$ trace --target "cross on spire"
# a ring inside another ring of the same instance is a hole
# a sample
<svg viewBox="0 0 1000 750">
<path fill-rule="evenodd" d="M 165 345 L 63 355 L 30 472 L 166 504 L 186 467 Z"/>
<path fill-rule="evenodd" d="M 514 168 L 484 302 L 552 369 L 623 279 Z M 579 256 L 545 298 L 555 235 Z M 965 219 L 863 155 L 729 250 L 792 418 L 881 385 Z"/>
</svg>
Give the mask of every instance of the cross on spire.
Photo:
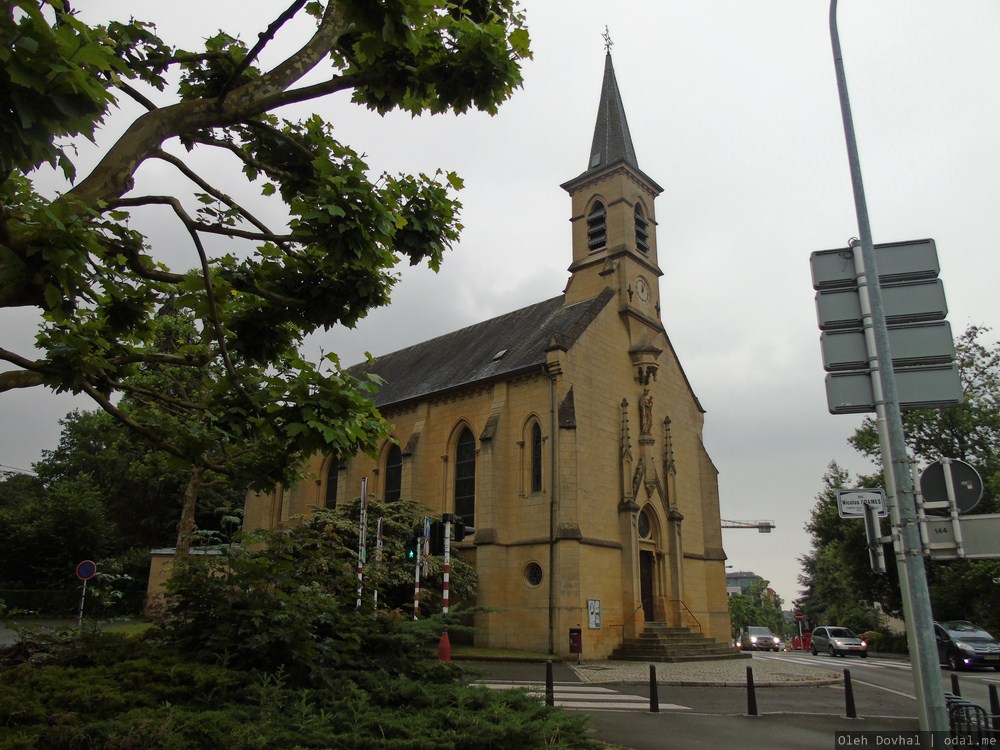
<svg viewBox="0 0 1000 750">
<path fill-rule="evenodd" d="M 605 30 L 602 36 L 604 40 L 606 53 L 610 55 L 611 48 L 614 44 L 611 38 L 608 27 L 606 24 Z"/>
</svg>

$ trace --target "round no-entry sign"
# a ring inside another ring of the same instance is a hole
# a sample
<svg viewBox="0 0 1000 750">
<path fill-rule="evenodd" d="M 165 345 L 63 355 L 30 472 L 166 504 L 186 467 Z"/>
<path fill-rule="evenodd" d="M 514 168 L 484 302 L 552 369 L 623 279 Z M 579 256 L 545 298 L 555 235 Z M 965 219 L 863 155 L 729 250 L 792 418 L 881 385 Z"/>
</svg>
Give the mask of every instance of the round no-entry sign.
<svg viewBox="0 0 1000 750">
<path fill-rule="evenodd" d="M 77 565 L 76 570 L 76 574 L 79 579 L 86 581 L 93 577 L 96 573 L 96 563 L 90 560 L 84 560 Z"/>
<path fill-rule="evenodd" d="M 983 495 L 983 481 L 978 472 L 970 464 L 958 459 L 940 459 L 925 468 L 920 477 L 919 483 L 922 496 L 926 501 L 939 502 L 948 502 L 948 483 L 950 479 L 956 507 L 960 514 L 968 513 L 978 504 Z"/>
</svg>

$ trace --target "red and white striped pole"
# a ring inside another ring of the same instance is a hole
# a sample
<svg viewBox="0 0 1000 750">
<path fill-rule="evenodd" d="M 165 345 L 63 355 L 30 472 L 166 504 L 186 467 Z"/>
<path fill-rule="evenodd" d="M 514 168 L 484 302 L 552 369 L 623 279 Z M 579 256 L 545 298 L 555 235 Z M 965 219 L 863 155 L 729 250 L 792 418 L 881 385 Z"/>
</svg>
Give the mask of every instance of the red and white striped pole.
<svg viewBox="0 0 1000 750">
<path fill-rule="evenodd" d="M 444 523 L 444 536 L 443 540 L 444 546 L 443 575 L 442 606 L 442 610 L 444 614 L 448 614 L 449 608 L 450 574 L 450 557 L 451 535 L 452 524 L 454 520 L 454 514 L 443 514 L 442 519 Z"/>
<path fill-rule="evenodd" d="M 357 570 L 357 577 L 358 581 L 357 592 L 356 609 L 360 610 L 362 601 L 363 577 L 363 570 L 366 554 L 367 501 L 368 501 L 367 490 L 367 477 L 363 477 L 362 482 L 359 527 L 359 540 Z"/>
<path fill-rule="evenodd" d="M 443 544 L 444 548 L 442 602 L 442 611 L 447 616 L 449 609 L 450 579 L 450 564 L 451 530 L 455 515 L 446 513 L 441 517 L 444 523 Z M 438 655 L 440 661 L 451 661 L 451 648 L 447 629 L 442 634 L 439 644 Z"/>
<path fill-rule="evenodd" d="M 419 610 L 420 582 L 420 574 L 422 563 L 421 556 L 422 558 L 423 537 L 419 537 L 415 565 L 413 612 L 413 619 L 417 621 Z"/>
<path fill-rule="evenodd" d="M 380 566 L 382 562 L 383 544 L 383 517 L 379 517 L 377 521 L 376 542 L 376 561 Z M 373 597 L 375 609 L 378 610 L 378 591 L 376 587 L 373 592 Z"/>
<path fill-rule="evenodd" d="M 419 538 L 416 552 L 415 569 L 415 581 L 413 611 L 413 620 L 418 619 L 419 609 L 420 582 L 421 578 L 421 569 L 427 565 L 427 560 L 430 531 L 430 517 L 424 517 L 424 524 L 423 535 Z"/>
</svg>

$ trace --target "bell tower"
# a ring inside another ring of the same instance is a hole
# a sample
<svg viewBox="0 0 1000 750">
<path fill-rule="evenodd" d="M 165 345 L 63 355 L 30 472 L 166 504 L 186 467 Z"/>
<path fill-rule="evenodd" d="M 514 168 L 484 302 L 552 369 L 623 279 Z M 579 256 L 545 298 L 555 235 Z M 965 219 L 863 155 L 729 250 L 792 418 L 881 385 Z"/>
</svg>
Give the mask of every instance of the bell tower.
<svg viewBox="0 0 1000 750">
<path fill-rule="evenodd" d="M 660 319 L 659 277 L 663 275 L 658 263 L 654 201 L 663 189 L 639 168 L 613 66 L 609 41 L 607 49 L 601 94 L 587 170 L 562 185 L 571 196 L 572 262 L 569 269 L 571 276 L 566 289 L 566 302 L 571 303 L 593 298 L 608 286 L 617 291 L 622 314 L 662 331 Z"/>
</svg>

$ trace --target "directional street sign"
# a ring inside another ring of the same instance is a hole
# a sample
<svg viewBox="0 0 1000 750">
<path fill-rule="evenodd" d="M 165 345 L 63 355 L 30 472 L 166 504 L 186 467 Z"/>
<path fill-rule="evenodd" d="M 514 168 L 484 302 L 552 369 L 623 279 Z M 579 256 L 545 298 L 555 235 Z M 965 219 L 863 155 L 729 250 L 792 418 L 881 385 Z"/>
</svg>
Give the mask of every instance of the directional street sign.
<svg viewBox="0 0 1000 750">
<path fill-rule="evenodd" d="M 963 398 L 961 382 L 954 361 L 954 345 L 949 324 L 945 321 L 947 306 L 942 282 L 937 278 L 939 267 L 934 240 L 875 245 L 883 307 L 888 328 L 889 346 L 900 409 L 934 408 L 959 405 Z M 856 248 L 812 252 L 810 260 L 821 340 L 824 369 L 828 372 L 826 386 L 829 412 L 836 414 L 875 412 L 876 405 L 869 364 L 874 357 L 865 335 L 862 302 L 857 284 L 854 255 Z"/>
<path fill-rule="evenodd" d="M 894 367 L 901 367 L 950 363 L 954 357 L 954 341 L 950 325 L 947 320 L 890 327 L 888 333 Z M 838 331 L 826 331 L 821 334 L 821 346 L 824 362 L 824 369 L 829 372 L 838 371 L 865 370 L 868 366 L 868 355 L 863 330 L 854 329 Z"/>
<path fill-rule="evenodd" d="M 940 271 L 934 239 L 924 239 L 908 242 L 880 244 L 874 246 L 881 284 L 888 284 L 903 281 L 937 278 Z M 851 249 L 840 248 L 812 253 L 811 266 L 814 289 L 856 288 L 856 273 Z"/>
<path fill-rule="evenodd" d="M 944 407 L 961 404 L 963 395 L 961 382 L 956 364 L 932 367 L 894 368 L 898 398 L 902 410 Z M 847 414 L 871 412 L 875 410 L 874 395 L 869 370 L 857 372 L 831 373 L 826 376 L 826 387 L 829 411 L 833 414 Z"/>
<path fill-rule="evenodd" d="M 1000 514 L 982 514 L 961 517 L 957 522 L 961 539 L 962 553 L 958 551 L 954 524 L 944 518 L 928 518 L 925 523 L 929 557 L 936 559 L 1000 559 Z"/>
<path fill-rule="evenodd" d="M 882 296 L 887 325 L 917 322 L 943 320 L 948 313 L 942 281 L 935 279 L 902 284 L 882 285 Z M 815 295 L 820 330 L 829 330 L 858 328 L 862 326 L 862 311 L 857 288 L 849 289 L 821 290 Z"/>
</svg>

